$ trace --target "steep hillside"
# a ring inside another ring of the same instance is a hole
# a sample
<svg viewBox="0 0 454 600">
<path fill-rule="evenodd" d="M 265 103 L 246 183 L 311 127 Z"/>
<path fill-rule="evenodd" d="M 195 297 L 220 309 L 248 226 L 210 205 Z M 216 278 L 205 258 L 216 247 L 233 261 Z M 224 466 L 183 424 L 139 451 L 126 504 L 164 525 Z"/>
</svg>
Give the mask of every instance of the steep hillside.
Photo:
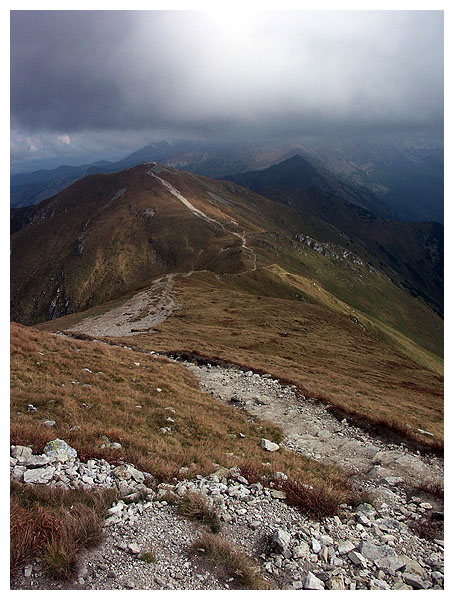
<svg viewBox="0 0 454 600">
<path fill-rule="evenodd" d="M 422 297 L 442 314 L 443 308 L 443 227 L 437 223 L 406 223 L 390 221 L 376 216 L 358 202 L 353 202 L 345 196 L 327 185 L 325 181 L 311 165 L 299 155 L 262 171 L 255 171 L 227 177 L 226 178 L 265 196 L 330 223 L 343 232 L 361 242 L 379 262 L 379 266 L 397 283 L 406 286 L 412 293 Z"/>
<path fill-rule="evenodd" d="M 209 177 L 219 177 L 257 169 L 264 169 L 299 154 L 322 176 L 330 190 L 384 218 L 407 221 L 432 221 L 443 222 L 443 144 L 441 140 L 409 139 L 381 139 L 365 140 L 333 139 L 326 140 L 312 138 L 264 144 L 229 144 L 221 142 L 211 143 L 192 140 L 164 141 L 151 143 L 116 162 L 101 161 L 77 166 L 62 165 L 57 168 L 11 175 L 11 206 L 16 207 L 35 204 L 54 195 L 77 180 L 90 174 L 116 172 L 149 161 L 155 161 L 174 167 Z"/>
<path fill-rule="evenodd" d="M 221 274 L 237 274 L 275 263 L 287 271 L 317 282 L 330 293 L 352 308 L 361 310 L 396 329 L 431 351 L 440 354 L 440 325 L 431 311 L 394 285 L 377 271 L 378 261 L 359 244 L 325 221 L 298 212 L 227 182 L 218 182 L 153 163 L 139 166 L 116 174 L 91 176 L 74 184 L 53 198 L 28 211 L 29 224 L 12 235 L 11 282 L 12 318 L 25 323 L 32 323 L 83 310 L 112 300 L 162 275 L 206 270 Z M 414 326 L 414 316 L 420 312 L 426 325 L 422 330 Z M 268 282 L 264 281 L 262 288 L 266 291 Z"/>
<path fill-rule="evenodd" d="M 444 203 L 444 156 L 443 141 L 442 137 L 398 136 L 389 135 L 370 139 L 333 139 L 326 141 L 312 139 L 309 144 L 302 144 L 304 155 L 329 169 L 346 177 L 360 185 L 366 187 L 390 206 L 401 221 L 435 221 L 443 223 Z"/>
<path fill-rule="evenodd" d="M 30 224 L 16 232 L 12 237 L 12 318 L 29 323 L 84 309 L 116 297 L 123 292 L 164 273 L 205 269 L 224 272 L 237 272 L 250 266 L 251 254 L 244 245 L 243 224 L 235 223 L 229 213 L 241 216 L 249 231 L 260 225 L 249 226 L 246 222 L 253 212 L 245 203 L 235 210 L 235 193 L 230 193 L 225 183 L 215 187 L 173 170 L 166 170 L 166 177 L 196 203 L 190 209 L 153 174 L 151 164 L 110 175 L 99 175 L 86 178 L 74 184 L 53 198 L 43 202 L 29 216 Z"/>
</svg>

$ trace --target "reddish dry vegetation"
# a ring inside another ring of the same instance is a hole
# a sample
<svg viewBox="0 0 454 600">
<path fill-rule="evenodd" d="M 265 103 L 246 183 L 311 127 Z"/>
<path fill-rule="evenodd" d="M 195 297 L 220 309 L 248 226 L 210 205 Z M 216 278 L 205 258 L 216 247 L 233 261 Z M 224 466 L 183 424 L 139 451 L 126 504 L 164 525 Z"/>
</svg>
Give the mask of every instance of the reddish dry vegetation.
<svg viewBox="0 0 454 600">
<path fill-rule="evenodd" d="M 230 587 L 236 589 L 247 589 L 249 590 L 256 589 L 264 590 L 272 588 L 271 583 L 266 580 L 260 575 L 259 568 L 251 558 L 231 543 L 211 533 L 204 532 L 191 544 L 190 553 L 200 557 L 205 567 L 213 569 L 217 576 L 225 581 L 229 581 Z"/>
<path fill-rule="evenodd" d="M 45 569 L 54 577 L 66 579 L 74 575 L 77 564 L 77 555 L 80 549 L 94 547 L 102 538 L 102 525 L 105 511 L 117 495 L 113 490 L 96 491 L 74 490 L 66 490 L 45 486 L 28 486 L 12 482 L 11 487 L 11 515 L 10 519 L 11 541 L 11 567 L 13 571 L 40 552 Z"/>
<path fill-rule="evenodd" d="M 220 529 L 220 523 L 218 511 L 208 503 L 208 500 L 206 496 L 200 493 L 188 492 L 178 502 L 178 508 L 177 512 L 183 516 L 193 520 L 198 521 L 210 527 L 211 531 L 216 534 Z"/>
<path fill-rule="evenodd" d="M 320 520 L 327 516 L 338 514 L 339 510 L 339 504 L 344 503 L 355 505 L 365 501 L 371 501 L 370 497 L 361 490 L 353 490 L 347 477 L 343 483 L 338 482 L 336 489 L 332 489 L 333 494 L 326 493 L 326 486 L 320 485 L 320 481 L 313 481 L 309 484 L 302 479 L 284 479 L 277 477 L 274 472 L 265 465 L 258 466 L 250 461 L 246 461 L 240 464 L 241 474 L 251 483 L 260 482 L 262 485 L 286 492 L 286 503 L 297 508 L 302 513 L 316 520 Z"/>
</svg>

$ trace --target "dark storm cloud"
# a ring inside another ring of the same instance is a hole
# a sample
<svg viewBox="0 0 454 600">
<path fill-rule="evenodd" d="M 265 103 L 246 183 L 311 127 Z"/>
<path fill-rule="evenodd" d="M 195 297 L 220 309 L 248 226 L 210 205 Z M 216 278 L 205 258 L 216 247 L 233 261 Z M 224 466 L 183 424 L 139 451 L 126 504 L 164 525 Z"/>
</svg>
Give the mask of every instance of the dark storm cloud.
<svg viewBox="0 0 454 600">
<path fill-rule="evenodd" d="M 338 131 L 392 131 L 421 127 L 441 127 L 443 120 L 443 14 L 438 11 L 317 12 L 209 13 L 175 11 L 125 12 L 75 11 L 18 11 L 11 14 L 11 82 L 12 144 L 17 154 L 39 152 L 43 144 L 77 147 L 127 135 L 131 141 L 158 131 L 165 137 L 186 136 L 234 138 L 238 136 L 270 137 L 292 135 L 315 135 Z"/>
</svg>

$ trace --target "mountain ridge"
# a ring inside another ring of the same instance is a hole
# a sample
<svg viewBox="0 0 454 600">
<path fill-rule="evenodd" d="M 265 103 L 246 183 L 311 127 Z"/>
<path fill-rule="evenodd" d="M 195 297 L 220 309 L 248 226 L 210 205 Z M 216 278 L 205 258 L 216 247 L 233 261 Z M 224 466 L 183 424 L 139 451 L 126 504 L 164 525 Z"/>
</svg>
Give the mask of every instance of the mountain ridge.
<svg viewBox="0 0 454 600">
<path fill-rule="evenodd" d="M 226 179 L 244 186 L 271 199 L 288 205 L 306 214 L 311 214 L 330 223 L 348 235 L 360 240 L 378 260 L 382 266 L 386 265 L 386 271 L 396 282 L 403 278 L 404 285 L 408 285 L 411 291 L 422 296 L 442 314 L 443 308 L 443 226 L 437 223 L 419 223 L 396 222 L 376 216 L 366 207 L 353 203 L 332 191 L 303 157 L 293 157 L 261 171 L 254 171 L 226 177 Z"/>
<path fill-rule="evenodd" d="M 165 141 L 152 143 L 115 162 L 103 161 L 88 163 L 75 167 L 63 165 L 51 170 L 42 170 L 12 175 L 11 180 L 11 205 L 18 206 L 33 204 L 53 195 L 80 178 L 90 173 L 113 172 L 148 161 L 155 161 L 209 177 L 216 177 L 269 167 L 299 153 L 344 195 L 350 195 L 354 203 L 365 204 L 373 213 L 396 220 L 411 221 L 440 220 L 440 174 L 439 159 L 430 160 L 430 150 L 424 153 L 426 146 L 410 145 L 407 149 L 385 144 L 383 150 L 385 158 L 380 161 L 380 146 L 371 148 L 348 144 L 348 140 L 329 143 L 313 140 L 309 142 L 279 142 L 261 145 L 203 142 L 191 140 L 178 140 L 173 142 Z M 387 157 L 393 147 L 398 165 L 402 165 L 401 174 L 393 166 L 392 156 Z M 429 210 L 431 197 L 435 202 L 434 211 Z M 357 196 L 360 189 L 362 198 Z M 434 218 L 427 218 L 431 213 Z"/>
</svg>

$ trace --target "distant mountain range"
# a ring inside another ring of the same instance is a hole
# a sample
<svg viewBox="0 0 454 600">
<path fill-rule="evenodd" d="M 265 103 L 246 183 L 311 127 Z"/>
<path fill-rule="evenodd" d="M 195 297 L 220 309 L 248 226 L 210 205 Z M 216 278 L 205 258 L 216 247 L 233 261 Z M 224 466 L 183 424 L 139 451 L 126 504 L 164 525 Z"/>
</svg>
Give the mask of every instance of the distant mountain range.
<svg viewBox="0 0 454 600">
<path fill-rule="evenodd" d="M 441 144 L 409 144 L 405 146 L 395 143 L 371 144 L 342 142 L 330 143 L 313 140 L 303 143 L 281 143 L 264 145 L 211 143 L 183 140 L 172 142 L 163 141 L 150 144 L 116 162 L 101 161 L 77 166 L 61 166 L 55 169 L 16 174 L 11 176 L 11 206 L 16 207 L 33 205 L 54 195 L 75 181 L 90 174 L 116 172 L 149 161 L 156 161 L 166 165 L 210 177 L 221 177 L 252 170 L 264 169 L 299 153 L 329 184 L 329 190 L 349 197 L 351 201 L 367 208 L 376 215 L 395 220 L 412 221 L 432 221 L 443 222 L 443 148 Z"/>
<path fill-rule="evenodd" d="M 290 159 L 263 170 L 228 176 L 228 180 L 248 188 L 264 196 L 316 217 L 335 226 L 339 230 L 364 244 L 369 252 L 378 259 L 380 267 L 397 282 L 406 284 L 413 293 L 423 296 L 436 310 L 441 311 L 443 304 L 443 226 L 437 223 L 408 223 L 392 221 L 376 214 L 386 215 L 386 206 L 380 207 L 379 214 L 373 196 L 362 188 L 346 185 L 340 180 L 322 177 L 302 156 L 295 156 Z"/>
</svg>

